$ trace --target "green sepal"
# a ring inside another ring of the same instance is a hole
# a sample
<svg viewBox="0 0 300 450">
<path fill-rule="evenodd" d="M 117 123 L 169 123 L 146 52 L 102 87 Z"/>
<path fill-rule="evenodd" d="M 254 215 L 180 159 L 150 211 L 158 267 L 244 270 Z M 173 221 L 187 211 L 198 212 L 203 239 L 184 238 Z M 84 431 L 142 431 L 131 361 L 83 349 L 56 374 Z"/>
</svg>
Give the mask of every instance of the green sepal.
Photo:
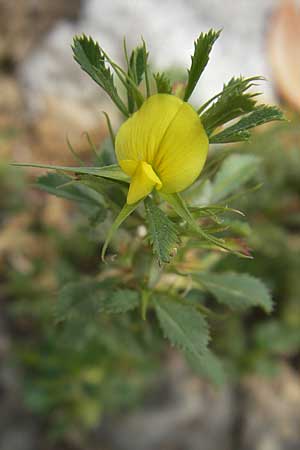
<svg viewBox="0 0 300 450">
<path fill-rule="evenodd" d="M 137 208 L 140 203 L 140 201 L 130 205 L 126 203 L 120 212 L 111 226 L 109 230 L 101 252 L 101 258 L 104 262 L 105 258 L 105 254 L 108 246 L 113 236 L 118 229 L 121 225 L 132 212 Z"/>
<path fill-rule="evenodd" d="M 99 167 L 75 167 L 50 165 L 29 163 L 13 163 L 10 165 L 14 166 L 21 167 L 42 168 L 64 172 L 71 172 L 75 174 L 82 174 L 91 175 L 129 183 L 130 179 L 121 169 L 117 164 L 107 166 Z"/>
<path fill-rule="evenodd" d="M 170 94 L 172 93 L 172 87 L 170 79 L 167 76 L 164 72 L 160 72 L 162 73 L 157 73 L 153 74 L 154 81 L 155 79 L 157 93 L 161 93 Z"/>
</svg>

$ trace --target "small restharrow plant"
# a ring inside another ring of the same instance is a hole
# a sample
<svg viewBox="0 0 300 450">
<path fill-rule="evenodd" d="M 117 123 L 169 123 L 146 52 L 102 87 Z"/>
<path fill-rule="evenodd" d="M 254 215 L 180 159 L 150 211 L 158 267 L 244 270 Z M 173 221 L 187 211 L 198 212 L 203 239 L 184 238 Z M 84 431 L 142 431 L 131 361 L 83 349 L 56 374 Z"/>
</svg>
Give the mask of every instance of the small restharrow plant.
<svg viewBox="0 0 300 450">
<path fill-rule="evenodd" d="M 252 155 L 229 154 L 228 149 L 209 154 L 209 144 L 225 144 L 248 140 L 252 129 L 267 122 L 284 119 L 278 107 L 257 104 L 258 92 L 252 90 L 263 78 L 258 76 L 247 78 L 237 77 L 224 84 L 223 90 L 196 109 L 188 102 L 209 60 L 213 45 L 220 35 L 220 30 L 201 33 L 196 41 L 185 86 L 179 90 L 174 88 L 171 80 L 165 72 L 152 73 L 149 63 L 149 54 L 144 41 L 129 54 L 124 40 L 124 54 L 127 67 L 123 68 L 112 60 L 96 41 L 84 35 L 74 37 L 73 48 L 74 58 L 85 72 L 105 91 L 125 119 L 115 134 L 107 112 L 105 116 L 111 140 L 110 165 L 104 165 L 104 158 L 96 152 L 96 165 L 72 167 L 15 163 L 19 166 L 38 167 L 57 171 L 38 178 L 37 186 L 49 193 L 79 202 L 90 217 L 91 224 L 107 223 L 114 216 L 102 248 L 102 260 L 119 228 L 128 218 L 128 230 L 134 242 L 136 238 L 135 230 L 146 227 L 147 246 L 141 237 L 138 246 L 127 250 L 133 269 L 128 281 L 112 276 L 105 281 L 89 279 L 66 285 L 62 290 L 56 311 L 57 321 L 71 321 L 74 314 L 106 314 L 125 313 L 141 306 L 143 319 L 147 318 L 147 310 L 153 310 L 165 337 L 183 352 L 194 369 L 218 382 L 222 374 L 220 362 L 208 347 L 209 339 L 208 319 L 213 312 L 201 301 L 190 300 L 188 294 L 190 290 L 211 296 L 224 307 L 240 311 L 247 307 L 260 306 L 270 313 L 272 305 L 269 293 L 261 282 L 245 274 L 213 273 L 210 264 L 199 263 L 199 253 L 205 262 L 214 254 L 218 259 L 229 253 L 242 257 L 251 257 L 242 231 L 245 227 L 240 219 L 231 220 L 232 214 L 240 218 L 243 213 L 227 206 L 255 176 L 259 166 L 259 158 Z M 240 230 L 237 238 L 231 235 L 231 228 Z M 245 192 L 249 192 L 258 186 L 246 186 Z M 148 246 L 152 247 L 153 257 L 149 258 Z M 133 259 L 139 261 L 134 267 Z"/>
</svg>

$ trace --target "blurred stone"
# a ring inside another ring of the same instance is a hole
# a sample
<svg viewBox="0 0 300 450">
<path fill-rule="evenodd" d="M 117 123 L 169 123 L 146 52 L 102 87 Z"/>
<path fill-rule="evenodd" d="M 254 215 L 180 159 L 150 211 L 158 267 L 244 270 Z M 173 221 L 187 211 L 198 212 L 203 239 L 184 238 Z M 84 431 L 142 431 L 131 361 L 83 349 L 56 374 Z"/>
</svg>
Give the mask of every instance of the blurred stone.
<svg viewBox="0 0 300 450">
<path fill-rule="evenodd" d="M 241 432 L 242 450 L 299 450 L 300 446 L 300 383 L 299 374 L 286 366 L 282 370 L 279 376 L 274 379 L 263 379 L 259 377 L 251 377 L 244 383 L 243 392 L 243 411 L 241 421 L 243 425 Z"/>
<path fill-rule="evenodd" d="M 122 40 L 125 34 L 129 48 L 136 46 L 142 35 L 148 43 L 153 69 L 177 68 L 180 72 L 190 64 L 190 55 L 193 49 L 193 41 L 201 31 L 207 31 L 211 27 L 224 29 L 222 36 L 215 45 L 211 60 L 199 84 L 194 97 L 195 102 L 204 101 L 221 89 L 223 82 L 235 75 L 269 75 L 264 46 L 267 19 L 278 0 L 254 0 L 250 2 L 230 0 L 223 2 L 216 0 L 175 0 L 163 2 L 159 0 L 141 0 L 137 2 L 125 2 L 121 0 L 82 0 L 82 8 L 77 22 L 62 20 L 57 21 L 43 39 L 36 39 L 35 45 L 19 66 L 17 72 L 24 99 L 27 124 L 33 129 L 33 139 L 25 143 L 16 153 L 16 159 L 22 154 L 21 160 L 34 160 L 64 163 L 68 155 L 65 143 L 65 137 L 68 133 L 75 144 L 82 145 L 77 137 L 82 131 L 99 131 L 99 124 L 103 123 L 101 117 L 101 109 L 111 113 L 114 130 L 119 126 L 119 113 L 108 97 L 101 89 L 73 60 L 71 48 L 72 39 L 75 34 L 86 33 L 97 39 L 113 58 L 122 63 L 124 59 L 122 53 Z M 271 83 L 265 83 L 261 88 L 267 97 L 272 97 Z M 96 137 L 96 145 L 102 135 L 100 130 L 100 136 Z"/>
<path fill-rule="evenodd" d="M 161 386 L 156 396 L 148 406 L 111 423 L 104 422 L 97 437 L 105 445 L 114 450 L 213 450 L 221 448 L 225 450 L 232 450 L 232 431 L 235 420 L 234 393 L 229 385 L 217 391 L 210 385 L 192 376 L 179 359 L 174 363 L 174 359 L 169 369 L 169 376 Z"/>
<path fill-rule="evenodd" d="M 157 395 L 152 395 L 150 404 L 146 402 L 143 408 L 125 416 L 105 421 L 94 437 L 93 441 L 100 442 L 111 450 L 259 450 L 300 450 L 300 376 L 284 364 L 278 377 L 266 379 L 256 376 L 250 376 L 239 385 L 228 385 L 218 390 L 191 374 L 175 356 L 169 367 L 168 375 L 161 383 Z"/>
<path fill-rule="evenodd" d="M 107 128 L 103 118 L 99 109 L 94 115 L 85 106 L 71 99 L 48 96 L 43 98 L 44 108 L 41 112 L 33 117 L 27 117 L 25 125 L 27 132 L 22 146 L 16 147 L 14 154 L 14 159 L 30 162 L 35 161 L 51 164 L 68 165 L 78 165 L 68 147 L 67 138 L 74 149 L 80 156 L 88 161 L 92 158 L 92 150 L 84 133 L 87 131 L 92 141 L 97 147 L 107 134 Z M 24 144 L 28 151 L 24 154 Z"/>
<path fill-rule="evenodd" d="M 11 155 L 13 147 L 16 141 L 18 132 L 22 118 L 22 113 L 23 104 L 21 90 L 16 80 L 10 76 L 0 75 L 0 93 L 1 91 L 0 100 L 0 144 L 1 148 L 0 153 L 0 158 L 9 157 Z"/>
<path fill-rule="evenodd" d="M 20 88 L 17 82 L 13 77 L 9 76 L 2 75 L 0 78 L 0 88 L 1 92 L 0 101 L 0 121 L 1 117 L 15 113 L 16 110 L 20 110 L 22 107 L 22 99 L 21 95 Z"/>
<path fill-rule="evenodd" d="M 193 49 L 193 41 L 201 31 L 206 31 L 211 27 L 224 29 L 222 36 L 215 45 L 211 60 L 201 80 L 195 96 L 198 101 L 206 99 L 221 89 L 223 82 L 242 73 L 246 76 L 255 75 L 269 75 L 265 52 L 265 33 L 268 15 L 272 12 L 272 8 L 277 4 L 277 0 L 264 0 L 242 1 L 228 0 L 224 3 L 217 0 L 175 0 L 163 2 L 159 0 L 141 0 L 137 2 L 131 2 L 104 0 L 85 0 L 78 23 L 59 22 L 42 42 L 38 44 L 20 69 L 19 74 L 27 93 L 27 101 L 32 111 L 42 108 L 42 96 L 49 95 L 64 98 L 70 98 L 83 103 L 87 101 L 91 112 L 97 104 L 103 110 L 107 103 L 98 86 L 84 74 L 73 61 L 70 47 L 74 34 L 87 33 L 100 42 L 112 57 L 122 62 L 122 39 L 126 35 L 129 49 L 140 41 L 140 36 L 144 37 L 149 46 L 152 66 L 156 69 L 178 68 L 181 70 L 190 65 L 190 55 Z M 271 84 L 264 84 L 262 89 L 267 96 L 272 97 Z"/>
<path fill-rule="evenodd" d="M 25 59 L 28 52 L 36 43 L 40 41 L 44 33 L 48 31 L 59 18 L 66 18 L 74 21 L 78 17 L 80 10 L 80 0 L 65 1 L 59 0 L 19 0 L 15 1 L 7 0 L 0 0 L 0 63 L 4 68 L 8 70 L 16 63 Z"/>
</svg>

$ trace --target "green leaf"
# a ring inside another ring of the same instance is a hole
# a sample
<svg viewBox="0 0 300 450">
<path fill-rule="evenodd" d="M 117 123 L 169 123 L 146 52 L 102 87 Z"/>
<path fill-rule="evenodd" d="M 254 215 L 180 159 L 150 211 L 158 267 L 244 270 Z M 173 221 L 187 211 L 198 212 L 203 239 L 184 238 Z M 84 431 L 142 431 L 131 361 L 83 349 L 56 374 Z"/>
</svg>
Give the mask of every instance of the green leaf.
<svg viewBox="0 0 300 450">
<path fill-rule="evenodd" d="M 251 136 L 248 130 L 260 125 L 273 121 L 281 121 L 285 120 L 282 112 L 278 108 L 274 106 L 260 105 L 251 113 L 247 115 L 240 120 L 238 122 L 215 135 L 211 136 L 210 143 L 226 143 L 242 141 L 248 140 Z"/>
<path fill-rule="evenodd" d="M 145 199 L 146 220 L 148 227 L 149 238 L 155 255 L 156 255 L 160 264 L 170 262 L 170 258 L 175 246 L 176 248 L 180 241 L 177 227 L 151 199 Z"/>
<path fill-rule="evenodd" d="M 177 193 L 173 194 L 169 194 L 163 193 L 159 191 L 159 195 L 168 203 L 173 207 L 178 216 L 185 220 L 192 228 L 194 228 L 198 229 L 198 226 L 193 217 L 184 199 Z"/>
<path fill-rule="evenodd" d="M 226 251 L 234 253 L 242 257 L 247 257 L 244 254 L 231 248 L 231 246 L 226 245 L 226 241 L 224 239 L 218 238 L 207 232 L 200 227 L 192 215 L 187 205 L 182 197 L 178 193 L 172 194 L 167 194 L 159 192 L 159 195 L 172 206 L 178 215 L 180 217 L 185 220 L 191 229 L 192 234 L 196 234 L 198 237 L 204 241 L 206 241 L 211 245 L 221 248 Z"/>
<path fill-rule="evenodd" d="M 113 293 L 111 297 L 107 297 L 105 302 L 102 302 L 99 310 L 108 313 L 124 313 L 128 311 L 136 308 L 139 304 L 139 295 L 136 291 L 128 289 L 119 289 Z"/>
<path fill-rule="evenodd" d="M 264 309 L 269 314 L 272 310 L 272 300 L 269 292 L 265 285 L 258 279 L 246 274 L 225 272 L 220 274 L 208 273 L 193 274 L 192 276 L 194 280 L 199 282 L 210 292 L 214 295 L 219 302 L 235 310 L 242 310 L 249 307 L 258 306 Z"/>
<path fill-rule="evenodd" d="M 206 351 L 209 339 L 208 326 L 203 316 L 191 305 L 187 304 L 183 304 L 166 296 L 159 296 L 154 301 L 155 309 L 160 325 L 165 337 L 171 342 L 171 344 L 188 353 L 191 358 L 199 358 Z"/>
<path fill-rule="evenodd" d="M 109 230 L 105 241 L 102 248 L 101 255 L 102 260 L 104 261 L 107 248 L 113 236 L 118 229 L 121 225 L 132 212 L 136 209 L 140 202 L 135 203 L 130 205 L 126 203 L 120 212 L 111 226 Z"/>
<path fill-rule="evenodd" d="M 114 84 L 113 75 L 110 70 L 106 65 L 104 54 L 98 43 L 94 41 L 91 37 L 88 37 L 83 34 L 82 36 L 76 36 L 74 39 L 72 48 L 73 50 L 74 58 L 85 72 L 87 72 L 96 83 L 108 94 L 119 109 L 127 118 L 129 114 L 125 105 L 119 96 L 116 88 Z"/>
<path fill-rule="evenodd" d="M 135 48 L 132 52 L 130 59 L 130 67 L 134 76 L 134 80 L 136 83 L 138 87 L 142 81 L 143 77 L 145 73 L 146 69 L 145 62 L 147 65 L 147 60 L 145 60 L 144 53 L 144 47 L 143 45 Z"/>
<path fill-rule="evenodd" d="M 41 176 L 36 180 L 35 186 L 44 191 L 56 196 L 68 199 L 69 200 L 85 203 L 94 206 L 99 206 L 99 202 L 102 198 L 97 194 L 96 194 L 88 188 L 81 185 L 77 182 L 71 178 L 66 176 L 54 173 L 49 173 L 46 175 Z"/>
<path fill-rule="evenodd" d="M 59 297 L 54 312 L 55 317 L 57 321 L 72 320 L 76 318 L 85 319 L 92 319 L 98 313 L 102 312 L 110 314 L 120 313 L 124 313 L 135 308 L 139 305 L 139 294 L 135 291 L 127 289 L 121 289 L 113 290 L 112 282 L 100 282 L 96 280 L 83 280 L 69 283 L 63 287 L 59 294 Z"/>
<path fill-rule="evenodd" d="M 248 113 L 255 109 L 256 102 L 255 97 L 260 94 L 258 93 L 247 92 L 251 87 L 256 85 L 252 82 L 264 80 L 263 78 L 255 75 L 255 77 L 247 78 L 240 77 L 236 78 L 233 77 L 228 83 L 224 85 L 223 90 L 212 99 L 218 98 L 201 116 L 201 120 L 205 128 L 208 135 L 210 136 L 215 129 L 231 120 Z M 203 110 L 203 107 L 199 109 Z M 209 101 L 207 105 L 211 102 Z"/>
<path fill-rule="evenodd" d="M 115 210 L 119 212 L 120 206 L 124 204 L 125 193 L 122 191 L 126 191 L 126 187 L 122 183 L 105 178 L 98 177 L 93 175 L 76 175 L 81 184 L 88 186 L 91 189 L 97 192 L 101 195 L 103 203 L 108 210 L 110 208 Z"/>
<path fill-rule="evenodd" d="M 162 93 L 171 94 L 172 92 L 172 87 L 170 79 L 168 78 L 166 74 L 162 72 L 163 73 L 159 73 L 153 74 L 153 75 L 156 85 L 157 93 Z"/>
<path fill-rule="evenodd" d="M 201 313 L 191 304 L 184 304 L 179 301 L 171 299 L 166 296 L 159 296 L 154 301 L 156 313 L 165 337 L 175 346 L 183 352 L 188 362 L 194 371 L 200 375 L 208 378 L 217 384 L 223 384 L 225 376 L 223 368 L 220 361 L 207 347 L 209 340 L 209 333 L 206 321 Z"/>
<path fill-rule="evenodd" d="M 130 178 L 122 171 L 120 167 L 116 164 L 102 167 L 81 167 L 57 166 L 41 164 L 29 163 L 11 163 L 12 166 L 22 167 L 43 168 L 65 172 L 71 172 L 75 174 L 82 174 L 93 175 L 114 180 L 120 181 L 128 183 L 130 182 Z"/>
<path fill-rule="evenodd" d="M 77 317 L 82 317 L 86 318 L 93 317 L 99 308 L 99 303 L 108 296 L 107 289 L 108 291 L 108 285 L 95 280 L 80 280 L 82 281 L 73 282 L 66 284 L 59 293 L 58 300 L 54 310 L 54 315 L 57 321 L 71 320 Z"/>
<path fill-rule="evenodd" d="M 255 174 L 262 159 L 254 155 L 242 154 L 232 154 L 227 157 L 222 164 L 213 182 L 211 192 L 211 202 L 218 202 L 234 192 L 237 192 L 239 188 L 251 179 Z"/>
<path fill-rule="evenodd" d="M 188 352 L 184 352 L 186 357 L 187 361 L 193 370 L 198 374 L 207 378 L 217 385 L 221 385 L 224 384 L 226 378 L 224 368 L 220 360 L 214 353 L 207 349 L 205 352 L 197 357 L 193 356 Z"/>
<path fill-rule="evenodd" d="M 209 56 L 214 43 L 220 35 L 221 31 L 216 31 L 211 29 L 206 33 L 201 33 L 197 40 L 194 43 L 194 53 L 192 57 L 191 67 L 188 71 L 188 79 L 187 86 L 185 92 L 184 100 L 187 101 L 191 95 L 197 84 L 209 60 Z"/>
<path fill-rule="evenodd" d="M 107 217 L 107 209 L 103 208 L 97 208 L 93 213 L 89 215 L 89 223 L 91 227 L 94 227 L 105 221 Z"/>
<path fill-rule="evenodd" d="M 139 86 L 142 81 L 144 74 L 146 73 L 147 65 L 148 54 L 146 52 L 146 59 L 145 56 L 145 50 L 143 45 L 135 48 L 132 52 L 128 61 L 126 45 L 125 43 L 125 54 L 128 64 L 128 76 L 132 79 L 136 86 Z M 135 91 L 133 89 L 132 85 L 127 81 L 127 87 L 128 109 L 131 114 L 134 110 L 136 100 L 138 100 L 137 106 L 139 107 L 140 105 L 139 99 L 136 99 Z"/>
</svg>

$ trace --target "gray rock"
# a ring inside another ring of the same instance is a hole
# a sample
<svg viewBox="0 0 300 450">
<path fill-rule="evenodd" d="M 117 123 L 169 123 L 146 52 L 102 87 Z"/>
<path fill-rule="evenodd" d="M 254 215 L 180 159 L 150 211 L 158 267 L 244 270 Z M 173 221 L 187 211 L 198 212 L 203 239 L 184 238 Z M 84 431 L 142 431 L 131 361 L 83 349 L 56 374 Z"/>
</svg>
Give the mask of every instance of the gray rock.
<svg viewBox="0 0 300 450">
<path fill-rule="evenodd" d="M 119 0 L 84 0 L 82 8 L 82 12 L 77 23 L 61 21 L 54 26 L 49 34 L 41 41 L 37 42 L 36 48 L 21 66 L 19 72 L 19 77 L 24 87 L 28 107 L 35 111 L 43 110 L 45 97 L 50 96 L 75 100 L 91 110 L 91 122 L 95 122 L 95 111 L 107 106 L 99 88 L 77 66 L 72 59 L 70 45 L 74 34 L 84 32 L 94 37 L 115 58 L 122 59 L 122 38 L 127 37 L 128 47 L 135 46 L 143 35 L 149 45 L 153 65 L 157 68 L 165 69 L 174 66 L 182 68 L 189 65 L 194 40 L 201 31 L 207 31 L 210 27 L 224 28 L 221 39 L 216 44 L 210 64 L 205 73 L 195 96 L 195 101 L 205 100 L 221 89 L 223 82 L 240 73 L 246 76 L 256 74 L 268 76 L 269 72 L 265 52 L 265 34 L 268 17 L 278 0 L 246 0 L 221 2 L 217 0 L 174 0 L 170 1 L 150 0 L 129 1 Z M 272 96 L 271 84 L 265 84 L 262 89 L 268 97 Z"/>
<path fill-rule="evenodd" d="M 214 450 L 219 447 L 225 450 L 232 450 L 232 430 L 235 420 L 235 413 L 233 399 L 233 392 L 230 386 L 225 387 L 221 390 L 217 390 L 206 383 L 192 376 L 183 365 L 177 363 L 170 368 L 170 372 L 165 384 L 156 396 L 155 402 L 131 414 L 112 422 L 104 422 L 98 434 L 98 441 L 115 450 Z"/>
<path fill-rule="evenodd" d="M 243 405 L 241 438 L 242 446 L 241 450 L 299 450 L 300 446 L 300 391 L 299 374 L 286 367 L 284 367 L 277 379 L 264 379 L 256 377 L 249 378 L 245 383 L 243 389 L 244 400 Z"/>
</svg>

